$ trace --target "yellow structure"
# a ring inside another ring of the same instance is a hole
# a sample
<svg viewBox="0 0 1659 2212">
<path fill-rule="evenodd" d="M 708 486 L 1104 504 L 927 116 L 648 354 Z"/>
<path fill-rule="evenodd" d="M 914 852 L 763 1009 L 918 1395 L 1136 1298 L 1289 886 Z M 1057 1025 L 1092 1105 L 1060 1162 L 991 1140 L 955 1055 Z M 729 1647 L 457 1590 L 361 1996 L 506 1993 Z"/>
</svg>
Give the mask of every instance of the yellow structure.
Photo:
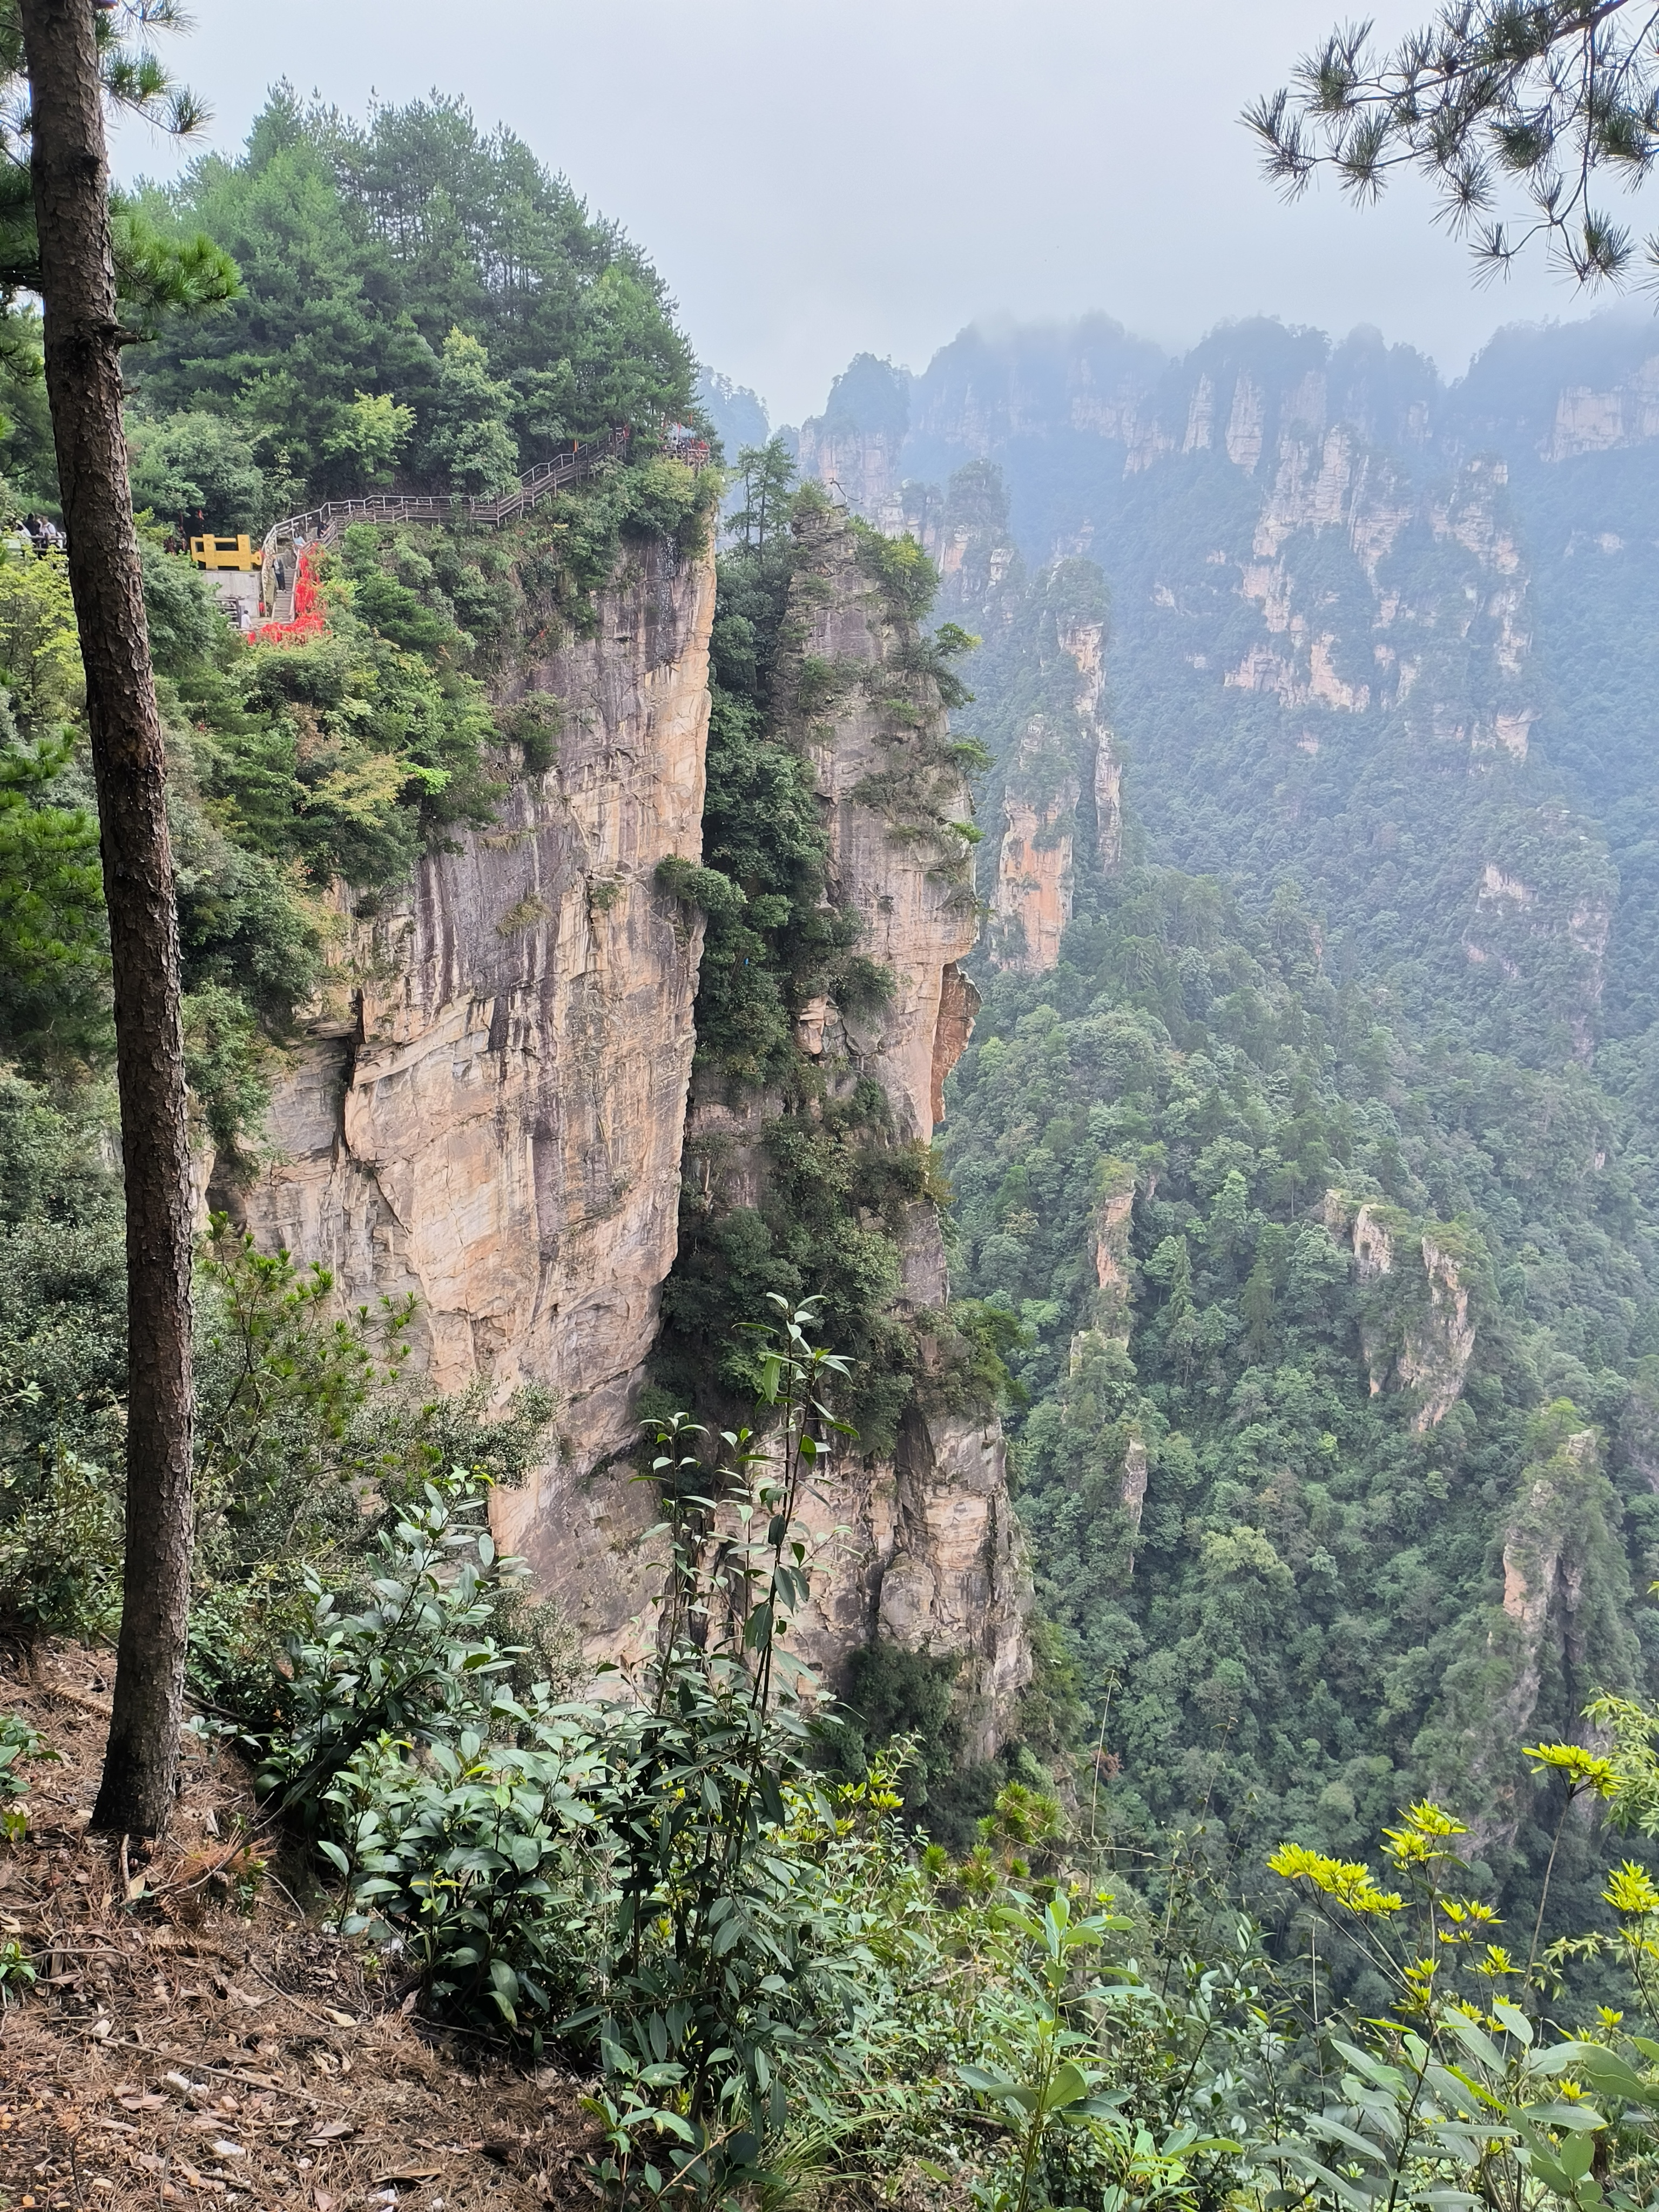
<svg viewBox="0 0 1659 2212">
<path fill-rule="evenodd" d="M 252 549 L 250 538 L 245 534 L 233 538 L 216 537 L 210 534 L 190 539 L 190 557 L 198 566 L 209 570 L 227 569 L 246 571 L 252 569 L 258 563 L 258 557 Z"/>
</svg>

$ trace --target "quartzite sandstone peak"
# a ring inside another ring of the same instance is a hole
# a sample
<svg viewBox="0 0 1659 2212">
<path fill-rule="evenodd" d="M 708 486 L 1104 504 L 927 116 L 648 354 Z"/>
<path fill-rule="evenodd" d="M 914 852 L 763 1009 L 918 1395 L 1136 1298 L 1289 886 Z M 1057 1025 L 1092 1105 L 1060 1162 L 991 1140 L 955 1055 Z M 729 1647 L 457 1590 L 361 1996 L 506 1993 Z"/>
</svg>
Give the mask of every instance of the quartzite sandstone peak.
<svg viewBox="0 0 1659 2212">
<path fill-rule="evenodd" d="M 829 842 L 831 897 L 865 922 L 858 949 L 887 969 L 892 991 L 878 1010 L 855 1017 L 816 1000 L 798 1025 L 798 1042 L 832 1087 L 872 1074 L 883 1085 L 901 1139 L 929 1140 L 941 1115 L 944 1080 L 966 1043 L 978 1000 L 960 967 L 978 930 L 967 852 L 958 830 L 969 813 L 969 793 L 949 751 L 942 706 L 916 723 L 884 703 L 913 629 L 859 561 L 857 538 L 843 514 L 809 506 L 797 525 L 801 559 L 792 595 L 780 693 L 796 693 L 809 666 L 831 702 L 802 718 L 799 736 L 811 759 Z M 801 1640 L 831 1670 L 876 1635 L 964 1662 L 959 1680 L 975 1757 L 987 1754 L 1008 1731 L 1017 1693 L 1031 1672 L 1025 1629 L 1030 1583 L 1006 1485 L 1005 1442 L 994 1413 L 938 1413 L 919 1400 L 905 1413 L 890 1456 L 839 1455 L 812 1510 L 822 1528 L 847 1530 Z M 708 1164 L 712 1205 L 754 1205 L 766 1174 L 763 1133 L 779 1105 L 697 1077 L 688 1142 Z M 920 1320 L 945 1306 L 950 1294 L 938 1217 L 927 1200 L 910 1208 L 902 1305 Z"/>
<path fill-rule="evenodd" d="M 532 690 L 562 702 L 557 760 L 544 775 L 515 776 L 495 823 L 423 859 L 404 899 L 368 921 L 344 918 L 330 1002 L 319 1007 L 270 1110 L 271 1164 L 238 1203 L 259 1243 L 328 1264 L 348 1302 L 416 1293 L 417 1347 L 436 1386 L 546 1384 L 558 1394 L 556 1449 L 524 1488 L 495 1494 L 496 1530 L 562 1605 L 592 1657 L 625 1651 L 648 1632 L 659 1576 L 637 1540 L 655 1515 L 624 1453 L 676 1242 L 702 926 L 653 878 L 664 858 L 701 859 L 714 562 L 659 550 L 635 556 L 598 602 L 593 633 L 516 669 L 501 703 Z M 963 1657 L 981 1746 L 998 1740 L 1030 1665 L 1022 1623 L 1028 1599 L 995 1416 L 930 1420 L 908 1417 L 892 1460 L 839 1466 L 821 1504 L 825 1528 L 843 1525 L 805 1640 L 833 1668 L 875 1632 Z M 803 1012 L 800 1042 L 878 1076 L 903 1137 L 927 1140 L 939 1115 L 943 1081 L 970 1030 L 975 996 L 957 966 L 975 933 L 971 886 L 951 865 L 969 794 L 951 771 L 933 839 L 906 843 L 854 788 L 890 760 L 875 710 L 860 694 L 808 738 L 832 847 L 833 896 L 865 918 L 860 949 L 891 972 L 893 996 L 860 1027 L 825 1004 Z M 811 618 L 810 651 L 878 668 L 896 635 L 854 560 L 845 524 L 821 520 L 823 600 Z M 919 1204 L 906 1261 L 906 1297 L 920 1308 L 943 1304 L 946 1291 L 938 1222 Z M 735 1117 L 710 1100 L 697 1121 Z M 734 1118 L 763 1124 L 763 1101 Z"/>
<path fill-rule="evenodd" d="M 665 548 L 639 555 L 599 603 L 594 633 L 516 671 L 511 689 L 553 694 L 564 708 L 556 761 L 543 775 L 515 778 L 495 824 L 422 860 L 406 898 L 372 923 L 353 923 L 337 973 L 345 1007 L 319 1019 L 273 1103 L 270 1128 L 277 1158 L 245 1201 L 257 1239 L 327 1263 L 349 1302 L 414 1291 L 431 1380 L 448 1390 L 484 1377 L 498 1394 L 532 1381 L 559 1393 L 557 1455 L 528 1489 L 497 1496 L 501 1534 L 529 1559 L 538 1581 L 566 1599 L 585 1634 L 602 1641 L 625 1622 L 637 1599 L 614 1547 L 638 1519 L 627 1485 L 587 1482 L 591 1469 L 631 1440 L 631 1395 L 655 1334 L 659 1287 L 675 1253 L 682 1136 L 701 931 L 653 878 L 661 859 L 700 857 L 714 573 L 708 557 L 679 561 Z"/>
</svg>

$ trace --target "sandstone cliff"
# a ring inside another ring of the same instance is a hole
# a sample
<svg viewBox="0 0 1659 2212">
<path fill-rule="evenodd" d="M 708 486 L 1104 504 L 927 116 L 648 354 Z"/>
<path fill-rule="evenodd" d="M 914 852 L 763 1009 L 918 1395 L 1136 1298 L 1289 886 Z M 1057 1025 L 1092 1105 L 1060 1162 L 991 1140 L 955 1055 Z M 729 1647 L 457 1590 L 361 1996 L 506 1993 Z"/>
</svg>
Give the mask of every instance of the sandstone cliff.
<svg viewBox="0 0 1659 2212">
<path fill-rule="evenodd" d="M 851 509 L 890 535 L 897 535 L 905 526 L 898 459 L 902 434 L 880 429 L 871 430 L 812 417 L 801 426 L 799 464 L 801 474 L 822 483 L 842 499 Z"/>
<path fill-rule="evenodd" d="M 1044 974 L 1057 963 L 1061 938 L 1072 915 L 1073 894 L 1073 859 L 1074 816 L 1081 787 L 1063 755 L 1056 757 L 1044 719 L 1033 716 L 1012 769 L 1004 796 L 1005 828 L 1000 847 L 993 902 L 993 957 L 999 967 Z"/>
<path fill-rule="evenodd" d="M 331 987 L 272 1101 L 269 1164 L 236 1203 L 258 1241 L 329 1265 L 347 1302 L 415 1294 L 416 1352 L 436 1387 L 545 1385 L 557 1395 L 554 1449 L 526 1486 L 492 1499 L 498 1539 L 528 1559 L 538 1588 L 557 1599 L 592 1658 L 636 1650 L 651 1632 L 660 1565 L 640 1541 L 655 1502 L 620 1456 L 635 1440 L 635 1405 L 677 1247 L 702 922 L 654 879 L 664 858 L 701 859 L 713 561 L 640 554 L 599 601 L 595 633 L 518 666 L 500 703 L 533 690 L 559 702 L 558 757 L 544 775 L 514 774 L 495 824 L 422 860 L 406 895 L 372 916 L 352 916 L 343 893 Z M 799 659 L 836 672 L 831 711 L 805 729 L 830 843 L 834 901 L 864 917 L 862 951 L 892 978 L 886 1001 L 857 1018 L 822 1000 L 801 1010 L 799 1049 L 848 1082 L 872 1073 L 890 1100 L 897 1141 L 929 1139 L 978 1000 L 958 964 L 976 930 L 962 825 L 970 809 L 938 713 L 918 729 L 883 706 L 905 629 L 859 565 L 844 523 L 821 516 L 802 599 Z M 974 1743 L 983 1752 L 1002 1739 L 1030 1664 L 1023 1625 L 1030 1593 L 994 1418 L 910 1408 L 885 1456 L 837 1465 L 812 1513 L 835 1537 L 804 1644 L 833 1670 L 877 1632 L 963 1657 L 963 1691 Z M 763 1175 L 767 1099 L 706 1097 L 693 1111 L 694 1169 L 708 1177 L 714 1137 L 726 1198 L 750 1199 Z M 931 1316 L 948 1299 L 937 1216 L 925 1202 L 911 1206 L 903 1252 L 903 1310 Z"/>
<path fill-rule="evenodd" d="M 972 949 L 978 932 L 965 828 L 971 819 L 971 794 L 948 750 L 943 709 L 914 722 L 909 708 L 896 714 L 890 698 L 908 626 L 895 615 L 878 584 L 860 568 L 853 532 L 831 508 L 807 520 L 793 610 L 797 643 L 780 679 L 799 694 L 807 683 L 825 694 L 823 710 L 802 715 L 802 738 L 813 765 L 830 843 L 832 901 L 862 921 L 859 950 L 891 976 L 890 995 L 869 1016 L 841 1018 L 851 1060 L 881 1080 L 902 1135 L 929 1139 L 938 1116 L 944 1076 L 966 1039 L 969 989 L 957 965 Z"/>
<path fill-rule="evenodd" d="M 1088 844 L 1087 813 L 1079 814 L 1085 790 L 1093 805 L 1093 857 L 1103 872 L 1115 870 L 1121 855 L 1121 761 L 1114 736 L 1101 711 L 1104 681 L 1104 617 L 1069 614 L 1063 603 L 1067 574 L 1083 564 L 1070 562 L 1039 580 L 1040 600 L 1059 599 L 1060 605 L 1043 607 L 1036 626 L 1035 647 L 1045 696 L 1054 703 L 1026 717 L 1003 779 L 1004 828 L 991 890 L 990 957 L 996 966 L 1041 975 L 1054 968 L 1073 909 L 1075 848 L 1080 836 Z"/>
<path fill-rule="evenodd" d="M 891 537 L 905 528 L 900 456 L 908 423 L 910 377 L 890 362 L 866 354 L 856 356 L 846 372 L 835 380 L 823 416 L 805 420 L 799 434 L 799 466 L 803 477 L 815 479 L 830 489 L 837 501 Z"/>
<path fill-rule="evenodd" d="M 1373 1397 L 1389 1387 L 1407 1393 L 1412 1403 L 1411 1426 L 1419 1433 L 1438 1425 L 1462 1396 L 1476 1341 L 1476 1323 L 1471 1311 L 1471 1288 L 1486 1264 L 1484 1247 L 1466 1224 L 1414 1222 L 1404 1211 L 1374 1200 L 1358 1200 L 1334 1189 L 1326 1194 L 1326 1224 L 1350 1242 L 1362 1296 L 1361 1345 Z"/>
<path fill-rule="evenodd" d="M 1596 1435 L 1564 1401 L 1535 1418 L 1533 1452 L 1502 1528 L 1502 1593 L 1480 1620 L 1470 1622 L 1466 1656 L 1447 1670 L 1448 1705 L 1462 1727 L 1441 1741 L 1452 1755 L 1446 1771 L 1471 1777 L 1472 1832 L 1482 1854 L 1511 1844 L 1532 1802 L 1534 1788 L 1519 1746 L 1541 1737 L 1593 1741 L 1582 1713 L 1588 1698 L 1600 1692 L 1636 1695 L 1643 1662 L 1632 1618 L 1629 1568 L 1617 1533 L 1620 1510 L 1617 1496 L 1602 1471 Z"/>
<path fill-rule="evenodd" d="M 886 1096 L 896 1142 L 929 1141 L 942 1115 L 944 1080 L 967 1042 L 978 996 L 960 968 L 978 929 L 964 836 L 970 799 L 948 746 L 944 709 L 914 672 L 914 626 L 866 559 L 846 518 L 829 506 L 804 514 L 777 691 L 811 768 L 829 845 L 829 895 L 833 906 L 861 917 L 858 951 L 885 970 L 891 988 L 882 1004 L 854 1012 L 819 996 L 799 1012 L 795 1043 L 811 1071 L 809 1094 L 845 1098 L 860 1079 L 874 1078 Z M 945 1256 L 934 1206 L 925 1198 L 909 1206 L 898 1233 L 902 1281 L 896 1311 L 915 1333 L 920 1371 L 890 1451 L 843 1453 L 821 1469 L 808 1519 L 825 1540 L 830 1563 L 795 1640 L 836 1677 L 854 1651 L 878 1636 L 963 1662 L 957 1684 L 973 1756 L 985 1756 L 1009 1733 L 1017 1692 L 1031 1672 L 1024 1626 L 1030 1583 L 1007 1488 L 1004 1439 L 995 1414 L 946 1407 L 932 1367 L 950 1330 Z M 696 1078 L 687 1133 L 694 1201 L 709 1214 L 763 1204 L 769 1170 L 767 1135 L 785 1108 L 780 1097 L 729 1085 L 714 1073 Z"/>
<path fill-rule="evenodd" d="M 1087 554 L 1102 562 L 1115 591 L 1124 728 L 1144 771 L 1140 811 L 1150 848 L 1199 872 L 1273 872 L 1283 850 L 1371 911 L 1425 912 L 1467 969 L 1464 1002 L 1473 1017 L 1543 1024 L 1552 1051 L 1589 1057 L 1597 1032 L 1620 886 L 1599 839 L 1551 799 L 1552 749 L 1538 743 L 1552 686 L 1534 646 L 1534 560 L 1594 605 L 1587 562 L 1628 580 L 1643 540 L 1632 526 L 1566 534 L 1551 502 L 1610 448 L 1644 449 L 1654 439 L 1659 357 L 1637 332 L 1579 349 L 1595 384 L 1546 374 L 1546 356 L 1576 356 L 1552 339 L 1524 375 L 1503 370 L 1503 344 L 1464 389 L 1445 391 L 1428 362 L 1362 331 L 1340 344 L 1264 323 L 1218 330 L 1179 362 L 1093 323 L 1060 331 L 963 332 L 908 389 L 904 441 L 875 477 L 847 472 L 885 529 L 897 477 L 905 518 L 939 561 L 963 615 L 987 640 L 975 674 L 988 679 L 1000 647 L 993 573 L 1012 574 L 1014 540 L 1034 566 Z M 1064 828 L 1019 787 L 1023 729 L 991 730 L 974 721 L 1010 773 L 1003 852 L 981 883 L 1009 963 L 1041 969 L 1066 903 Z M 1085 836 L 1091 787 L 1105 856 L 1119 803 L 1115 744 L 1072 758 Z M 1241 783 L 1206 807 L 1184 801 L 1196 750 L 1210 770 L 1231 755 Z M 1018 493 L 1018 530 L 989 487 L 1000 464 Z M 1370 781 L 1384 756 L 1401 764 L 1380 816 Z M 1527 903 L 1491 893 L 1492 871 L 1530 887 Z M 808 470 L 827 465 L 817 447 L 802 449 Z"/>
<path fill-rule="evenodd" d="M 615 1635 L 641 1597 L 619 1545 L 640 1522 L 640 1496 L 623 1480 L 588 1484 L 588 1471 L 631 1438 L 630 1394 L 655 1334 L 659 1290 L 673 1258 L 700 931 L 652 878 L 661 858 L 700 854 L 713 560 L 679 561 L 665 548 L 639 555 L 601 602 L 596 633 L 519 669 L 510 689 L 553 694 L 562 706 L 557 760 L 542 776 L 516 775 L 495 824 L 422 860 L 406 896 L 374 920 L 347 920 L 332 994 L 274 1097 L 269 1130 L 274 1160 L 242 1203 L 258 1240 L 329 1264 L 347 1301 L 417 1294 L 417 1344 L 435 1386 L 447 1391 L 483 1377 L 498 1395 L 531 1381 L 558 1393 L 556 1455 L 530 1488 L 496 1497 L 500 1531 L 596 1641 Z"/>
</svg>

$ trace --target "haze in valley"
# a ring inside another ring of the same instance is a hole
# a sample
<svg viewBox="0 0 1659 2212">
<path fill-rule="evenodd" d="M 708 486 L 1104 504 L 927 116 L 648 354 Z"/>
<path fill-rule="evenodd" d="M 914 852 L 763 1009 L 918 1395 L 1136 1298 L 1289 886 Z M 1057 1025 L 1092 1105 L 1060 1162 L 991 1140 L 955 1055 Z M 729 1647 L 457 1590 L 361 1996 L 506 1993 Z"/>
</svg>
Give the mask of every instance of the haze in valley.
<svg viewBox="0 0 1659 2212">
<path fill-rule="evenodd" d="M 1178 352 L 1222 319 L 1266 313 L 1339 333 L 1364 322 L 1422 349 L 1454 376 L 1500 322 L 1584 313 L 1584 300 L 1539 262 L 1492 291 L 1475 288 L 1466 249 L 1432 225 L 1430 196 L 1408 181 L 1364 215 L 1325 189 L 1287 208 L 1264 183 L 1238 112 L 1249 98 L 1274 87 L 1338 18 L 1337 0 L 1193 0 L 1179 9 L 1084 0 L 715 0 L 693 9 L 667 0 L 597 9 L 486 0 L 460 10 L 428 0 L 301 0 L 257 15 L 237 0 L 198 0 L 196 33 L 171 58 L 214 110 L 207 141 L 232 150 L 277 78 L 353 112 L 440 91 L 464 98 L 484 126 L 503 122 L 642 246 L 669 279 L 701 357 L 763 396 L 775 422 L 813 413 L 852 353 L 865 349 L 917 370 L 970 319 L 1065 319 L 1098 309 Z M 126 173 L 170 169 L 176 153 L 133 128 L 118 155 Z M 1392 0 L 1371 11 L 1383 37 L 1417 22 L 1424 0 Z"/>
</svg>

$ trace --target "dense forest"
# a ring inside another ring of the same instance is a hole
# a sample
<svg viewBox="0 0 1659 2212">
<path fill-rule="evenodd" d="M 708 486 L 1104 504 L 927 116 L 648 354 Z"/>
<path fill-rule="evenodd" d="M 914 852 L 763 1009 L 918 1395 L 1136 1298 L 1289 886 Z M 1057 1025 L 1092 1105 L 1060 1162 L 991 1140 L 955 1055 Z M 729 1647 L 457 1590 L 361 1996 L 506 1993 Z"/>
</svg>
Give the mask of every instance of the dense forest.
<svg viewBox="0 0 1659 2212">
<path fill-rule="evenodd" d="M 956 717 L 994 757 L 982 793 L 985 1008 L 954 1082 L 941 1157 L 955 1195 L 957 1286 L 1024 1329 L 1008 1358 L 1027 1405 L 1011 1413 L 1043 1611 L 1062 1632 L 1058 1679 L 1113 1763 L 1103 1801 L 1127 1840 L 1206 1818 L 1255 1846 L 1280 1832 L 1338 1852 L 1358 1847 L 1396 1798 L 1432 1790 L 1474 1820 L 1493 1879 L 1512 1900 L 1534 1893 L 1552 1840 L 1506 1727 L 1566 1729 L 1593 1689 L 1651 1687 L 1655 1307 L 1644 816 L 1650 781 L 1642 526 L 1653 449 L 1613 428 L 1619 452 L 1563 453 L 1564 388 L 1638 386 L 1651 334 L 1616 320 L 1582 332 L 1504 334 L 1450 392 L 1406 349 L 1246 325 L 1170 363 L 1105 322 L 988 342 L 969 331 L 914 381 L 865 356 L 801 441 L 828 474 L 859 437 L 887 466 L 845 482 L 868 512 L 901 512 L 947 568 L 941 611 L 986 639 L 965 670 L 977 698 Z M 1017 796 L 1063 857 L 1070 921 L 1047 973 L 999 936 L 999 841 Z M 1078 711 L 1079 628 L 1091 626 L 1105 657 L 1100 717 Z M 1103 746 L 1125 795 L 1097 812 Z"/>
<path fill-rule="evenodd" d="M 102 1649 L 119 1613 L 125 1368 L 108 976 L 82 664 L 64 562 L 21 526 L 58 508 L 34 312 L 12 301 L 0 367 L 0 1630 L 36 1667 L 0 1725 L 0 2052 L 84 1994 L 62 1919 L 68 1866 L 169 2006 L 206 2001 L 151 1970 L 240 1921 L 246 1968 L 276 1931 L 354 1964 L 363 2009 L 429 2031 L 437 2066 L 532 2081 L 581 2130 L 562 2182 L 619 2206 L 859 2202 L 954 2208 L 1643 2205 L 1652 2194 L 1656 1890 L 1639 1855 L 1658 1826 L 1659 1495 L 1659 1013 L 1648 971 L 1655 941 L 1647 337 L 1625 326 L 1502 336 L 1454 391 L 1407 349 L 1259 323 L 1222 329 L 1180 362 L 1109 325 L 957 340 L 920 380 L 861 355 L 798 437 L 695 356 L 648 259 L 515 140 L 441 98 L 355 120 L 278 89 L 238 155 L 209 155 L 135 204 L 154 233 L 229 255 L 234 296 L 150 330 L 127 353 L 127 441 L 169 770 L 191 1108 L 203 1169 L 190 1733 L 236 1809 L 178 1864 L 44 1819 L 54 1665 Z M 503 810 L 556 764 L 574 703 L 517 680 L 560 644 L 597 641 L 622 580 L 649 565 L 713 591 L 701 854 L 655 866 L 658 935 L 700 959 L 678 1249 L 628 1465 L 662 1589 L 603 1668 L 489 1533 L 491 1492 L 532 1481 L 566 1409 L 546 1389 L 429 1388 L 412 1297 L 346 1308 L 328 1270 L 240 1233 L 230 1217 L 270 1153 L 266 1115 L 349 927 L 392 912 L 434 855 L 520 837 Z M 796 1649 L 844 1532 L 808 1527 L 826 1467 L 871 1488 L 950 1420 L 1008 1449 L 1035 1668 L 991 1741 L 960 1656 L 879 1633 L 831 1681 Z M 499 533 L 452 522 L 357 524 L 311 567 L 312 615 L 243 635 L 178 544 L 374 489 L 493 497 L 574 440 L 623 430 L 627 447 Z M 936 1139 L 877 1061 L 895 996 L 835 813 L 862 812 L 965 946 L 981 1000 Z M 350 2106 L 336 2040 L 362 2025 L 324 1993 L 308 2030 L 232 2033 L 230 2080 L 274 2097 L 304 2062 Z M 308 2195 L 355 2124 L 313 2112 L 257 2185 L 222 2165 L 209 2193 Z M 181 2076 L 136 2032 L 116 2130 L 136 2143 Z M 866 770 L 831 806 L 823 781 L 838 714 L 863 731 Z M 862 658 L 808 649 L 825 608 L 856 612 Z M 713 436 L 711 465 L 675 454 L 678 425 Z M 352 2175 L 420 2186 L 438 2166 Z"/>
</svg>

